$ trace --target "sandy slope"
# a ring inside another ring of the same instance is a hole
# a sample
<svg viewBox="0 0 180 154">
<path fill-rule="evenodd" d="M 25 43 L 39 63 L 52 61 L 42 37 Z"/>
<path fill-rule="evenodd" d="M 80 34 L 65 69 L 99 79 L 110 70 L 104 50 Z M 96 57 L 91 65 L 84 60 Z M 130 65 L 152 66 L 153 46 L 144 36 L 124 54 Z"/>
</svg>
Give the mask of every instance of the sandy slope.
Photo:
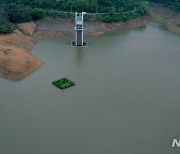
<svg viewBox="0 0 180 154">
<path fill-rule="evenodd" d="M 30 22 L 26 23 L 22 23 L 16 24 L 19 29 L 24 33 L 32 36 L 34 33 L 36 29 L 36 24 L 33 22 Z"/>
<path fill-rule="evenodd" d="M 28 36 L 22 35 L 15 33 L 11 33 L 13 34 L 5 35 L 0 35 L 0 76 L 6 79 L 12 80 L 14 81 L 18 81 L 24 78 L 30 74 L 35 71 L 43 65 L 43 62 L 39 60 L 30 53 L 32 52 L 29 52 L 34 46 L 36 42 L 36 39 L 33 38 Z"/>
</svg>

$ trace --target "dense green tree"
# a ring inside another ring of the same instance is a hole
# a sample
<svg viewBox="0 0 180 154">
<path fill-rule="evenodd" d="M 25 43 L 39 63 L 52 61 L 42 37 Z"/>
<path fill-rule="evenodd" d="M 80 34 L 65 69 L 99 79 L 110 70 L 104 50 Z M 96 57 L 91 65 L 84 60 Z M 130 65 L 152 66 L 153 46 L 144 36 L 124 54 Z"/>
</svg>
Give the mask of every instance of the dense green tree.
<svg viewBox="0 0 180 154">
<path fill-rule="evenodd" d="M 31 21 L 30 8 L 22 4 L 17 5 L 13 4 L 10 4 L 5 7 L 5 11 L 7 12 L 9 19 L 11 22 L 24 22 Z"/>
<path fill-rule="evenodd" d="M 10 22 L 9 22 L 7 17 L 8 17 L 7 13 L 2 9 L 0 9 L 0 33 L 2 34 L 6 34 L 11 32 L 12 31 L 11 28 L 12 27 Z"/>
<path fill-rule="evenodd" d="M 36 9 L 32 9 L 30 14 L 31 14 L 32 19 L 36 21 L 37 20 L 39 20 L 43 18 L 45 14 L 44 15 L 44 10 L 43 9 L 35 8 Z"/>
<path fill-rule="evenodd" d="M 180 8 L 180 0 L 148 0 L 151 2 L 160 3 L 165 5 L 174 6 L 175 7 Z"/>
<path fill-rule="evenodd" d="M 142 5 L 144 0 L 0 0 L 0 9 L 5 11 L 6 15 L 1 15 L 1 33 L 3 33 L 7 32 L 11 29 L 10 22 L 27 22 L 33 20 L 39 20 L 43 18 L 44 16 L 48 16 L 56 18 L 56 17 L 69 18 L 73 16 L 69 13 L 62 13 L 59 11 L 72 12 L 78 12 L 85 11 L 91 13 L 105 13 L 107 14 L 100 15 L 97 19 L 100 21 L 109 22 L 120 21 L 124 21 L 128 20 L 144 15 L 147 11 L 146 6 Z M 163 1 L 163 3 L 170 4 L 179 5 L 179 0 L 172 0 L 172 2 L 169 1 L 171 0 L 149 0 L 156 2 Z M 5 27 L 2 25 L 6 25 Z"/>
<path fill-rule="evenodd" d="M 28 5 L 29 6 L 33 8 L 53 9 L 57 10 L 66 11 L 74 11 L 72 12 L 78 11 L 97 12 L 108 12 L 108 11 L 110 7 L 114 7 L 116 11 L 117 12 L 128 11 L 134 9 L 138 3 L 143 1 L 145 0 L 7 0 L 1 0 L 7 3 L 11 3 Z"/>
</svg>

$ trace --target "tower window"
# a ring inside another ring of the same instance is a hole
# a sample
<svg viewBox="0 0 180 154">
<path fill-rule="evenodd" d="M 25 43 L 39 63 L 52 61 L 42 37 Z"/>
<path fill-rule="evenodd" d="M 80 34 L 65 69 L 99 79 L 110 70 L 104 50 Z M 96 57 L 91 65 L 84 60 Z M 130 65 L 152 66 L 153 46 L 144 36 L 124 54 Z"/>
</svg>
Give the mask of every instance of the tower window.
<svg viewBox="0 0 180 154">
<path fill-rule="evenodd" d="M 77 29 L 82 29 L 82 25 L 78 24 L 76 26 Z"/>
</svg>

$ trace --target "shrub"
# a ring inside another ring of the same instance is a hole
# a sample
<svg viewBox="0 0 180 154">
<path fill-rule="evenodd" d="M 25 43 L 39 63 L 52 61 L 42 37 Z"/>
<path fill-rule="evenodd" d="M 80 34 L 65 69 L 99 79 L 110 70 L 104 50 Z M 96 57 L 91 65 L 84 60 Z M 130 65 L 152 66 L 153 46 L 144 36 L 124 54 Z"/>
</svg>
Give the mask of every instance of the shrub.
<svg viewBox="0 0 180 154">
<path fill-rule="evenodd" d="M 3 34 L 7 34 L 11 32 L 12 32 L 10 28 L 9 30 L 9 27 L 5 25 L 1 26 L 0 27 L 0 33 Z"/>
<path fill-rule="evenodd" d="M 55 81 L 52 82 L 53 85 L 60 89 L 65 89 L 69 87 L 73 86 L 76 84 L 74 82 L 66 78 L 62 78 L 62 79 Z"/>
<path fill-rule="evenodd" d="M 30 10 L 30 8 L 26 6 L 21 4 L 19 5 L 12 4 L 8 4 L 5 8 L 5 10 L 8 14 L 9 18 L 10 21 L 15 22 L 26 22 L 31 21 L 32 17 L 31 19 Z"/>
<path fill-rule="evenodd" d="M 50 11 L 45 11 L 45 16 L 53 17 L 54 18 L 61 18 L 68 19 L 73 17 L 74 19 L 74 15 L 70 13 L 67 12 L 67 13 L 62 12 L 58 11 L 48 10 Z"/>
<path fill-rule="evenodd" d="M 7 34 L 12 32 L 11 27 L 11 26 L 10 22 L 5 19 L 4 19 L 0 17 L 0 33 L 3 34 Z"/>
<path fill-rule="evenodd" d="M 36 8 L 34 9 L 32 9 L 30 14 L 31 14 L 32 19 L 36 21 L 37 20 L 43 19 L 45 15 L 44 11 L 42 9 Z"/>
<path fill-rule="evenodd" d="M 8 21 L 7 14 L 3 9 L 0 9 L 0 33 L 2 34 L 6 34 L 12 32 L 11 27 L 11 23 Z"/>
</svg>

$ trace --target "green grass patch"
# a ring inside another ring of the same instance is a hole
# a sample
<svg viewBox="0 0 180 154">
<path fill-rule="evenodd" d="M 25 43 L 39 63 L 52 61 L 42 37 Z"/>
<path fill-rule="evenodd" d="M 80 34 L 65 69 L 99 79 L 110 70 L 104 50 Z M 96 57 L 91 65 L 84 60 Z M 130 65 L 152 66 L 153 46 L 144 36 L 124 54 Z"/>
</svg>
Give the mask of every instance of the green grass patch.
<svg viewBox="0 0 180 154">
<path fill-rule="evenodd" d="M 159 14 L 154 12 L 153 15 L 152 13 L 154 20 L 155 18 L 155 21 L 162 24 L 165 23 L 165 18 L 164 18 Z"/>
<path fill-rule="evenodd" d="M 4 49 L 3 52 L 5 55 L 8 55 L 12 52 L 11 49 Z"/>
<path fill-rule="evenodd" d="M 169 31 L 177 34 L 180 35 L 180 28 L 179 24 L 180 20 L 179 22 L 178 18 L 176 18 L 176 14 L 172 13 L 174 12 L 170 13 L 169 12 L 162 14 L 162 13 L 155 10 L 151 9 L 151 14 L 154 19 L 157 23 L 163 24 Z M 162 9 L 161 7 L 160 9 Z"/>
<path fill-rule="evenodd" d="M 180 35 L 180 27 L 177 26 L 173 24 L 168 24 L 167 26 L 168 30 L 175 33 Z"/>
<path fill-rule="evenodd" d="M 24 46 L 24 44 L 22 43 L 14 43 L 15 46 L 19 48 L 23 48 Z"/>
<path fill-rule="evenodd" d="M 55 81 L 52 82 L 52 86 L 53 85 L 58 88 L 61 89 L 65 89 L 73 86 L 76 84 L 74 82 L 66 78 L 62 78 L 62 79 Z"/>
</svg>

